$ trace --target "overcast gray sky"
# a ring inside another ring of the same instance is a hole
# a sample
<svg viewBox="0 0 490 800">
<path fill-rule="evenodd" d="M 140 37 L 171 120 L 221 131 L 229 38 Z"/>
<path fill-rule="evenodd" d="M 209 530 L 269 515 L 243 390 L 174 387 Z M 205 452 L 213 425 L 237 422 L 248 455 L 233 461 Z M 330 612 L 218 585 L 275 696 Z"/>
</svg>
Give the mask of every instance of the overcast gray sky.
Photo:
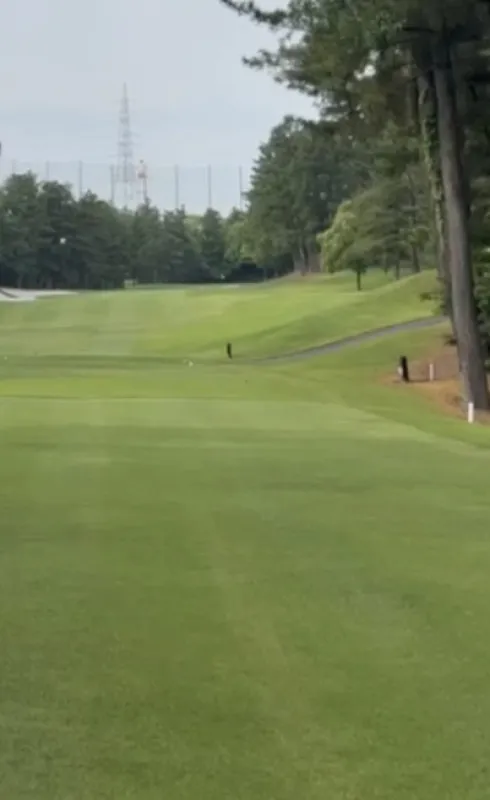
<svg viewBox="0 0 490 800">
<path fill-rule="evenodd" d="M 102 166 L 116 160 L 119 106 L 123 82 L 128 82 L 136 160 L 143 157 L 149 164 L 149 187 L 164 205 L 172 205 L 171 170 L 164 168 L 177 163 L 182 167 L 180 193 L 188 206 L 206 204 L 206 164 L 213 164 L 213 199 L 217 206 L 229 205 L 238 189 L 237 167 L 241 164 L 247 172 L 259 144 L 286 113 L 309 113 L 309 101 L 276 85 L 269 76 L 244 68 L 240 56 L 252 53 L 270 41 L 267 33 L 229 11 L 216 0 L 19 0 L 2 8 L 2 46 L 0 50 L 0 139 L 3 143 L 3 174 L 9 171 L 14 158 L 19 166 L 29 163 L 41 170 L 45 161 L 51 162 L 51 177 L 77 182 L 77 160 L 85 161 L 84 183 L 106 186 L 108 170 Z M 263 5 L 276 6 L 275 0 L 267 0 Z"/>
</svg>

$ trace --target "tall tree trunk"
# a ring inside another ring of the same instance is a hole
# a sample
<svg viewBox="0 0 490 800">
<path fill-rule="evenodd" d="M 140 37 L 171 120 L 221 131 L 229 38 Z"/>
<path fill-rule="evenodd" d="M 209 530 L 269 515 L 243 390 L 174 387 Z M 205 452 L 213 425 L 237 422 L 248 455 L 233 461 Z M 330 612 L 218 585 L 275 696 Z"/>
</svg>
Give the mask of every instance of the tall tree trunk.
<svg viewBox="0 0 490 800">
<path fill-rule="evenodd" d="M 421 272 L 421 266 L 419 254 L 418 249 L 416 245 L 412 243 L 410 246 L 411 248 L 412 268 L 413 274 L 417 274 Z"/>
<path fill-rule="evenodd" d="M 461 137 L 461 122 L 459 118 L 451 53 L 447 42 L 443 35 L 434 53 L 434 75 L 436 92 L 442 178 L 444 191 L 451 274 L 452 305 L 461 372 L 466 400 L 474 403 L 475 408 L 487 410 L 490 406 L 483 353 L 478 326 L 469 232 L 469 219 Z"/>
<path fill-rule="evenodd" d="M 357 291 L 361 291 L 362 289 L 362 272 L 358 269 L 355 270 L 356 274 L 356 283 Z"/>
<path fill-rule="evenodd" d="M 311 273 L 321 273 L 321 265 L 320 254 L 317 248 L 313 242 L 307 247 L 308 259 L 308 271 Z"/>
<path fill-rule="evenodd" d="M 300 274 L 304 274 L 304 258 L 301 249 L 295 252 L 293 258 L 294 272 Z"/>
<path fill-rule="evenodd" d="M 303 265 L 302 274 L 303 276 L 309 273 L 309 258 L 308 249 L 306 243 L 303 242 L 301 246 L 302 257 Z"/>
<path fill-rule="evenodd" d="M 410 199 L 410 212 L 411 226 L 412 230 L 416 228 L 417 224 L 416 214 L 417 198 L 415 188 L 409 170 L 406 170 L 405 175 L 407 191 Z M 410 250 L 412 265 L 412 271 L 415 275 L 421 272 L 421 261 L 417 244 L 413 240 L 410 244 Z"/>
<path fill-rule="evenodd" d="M 437 269 L 439 280 L 442 288 L 444 313 L 450 318 L 454 335 L 455 333 L 452 309 L 450 270 L 448 240 L 446 228 L 444 194 L 443 182 L 441 173 L 439 135 L 437 117 L 437 99 L 433 70 L 429 67 L 424 67 L 419 74 L 419 111 L 422 151 L 429 182 L 436 237 Z"/>
</svg>

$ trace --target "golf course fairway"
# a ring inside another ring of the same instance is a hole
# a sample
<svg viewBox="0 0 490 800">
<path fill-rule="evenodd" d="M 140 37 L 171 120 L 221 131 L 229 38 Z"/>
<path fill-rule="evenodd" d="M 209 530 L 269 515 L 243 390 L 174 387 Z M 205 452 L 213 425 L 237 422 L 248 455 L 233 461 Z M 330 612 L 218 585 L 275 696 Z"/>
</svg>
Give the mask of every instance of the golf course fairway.
<svg viewBox="0 0 490 800">
<path fill-rule="evenodd" d="M 394 282 L 375 275 L 356 293 L 352 276 L 245 288 L 143 290 L 93 294 L 0 305 L 0 798 L 7 800 L 425 800 L 482 800 L 489 796 L 490 700 L 490 492 L 490 429 L 445 416 L 420 394 L 386 381 L 401 353 L 418 358 L 443 335 L 444 326 L 380 337 L 323 356 L 275 363 L 263 359 L 313 347 L 367 330 L 429 316 L 434 310 L 419 300 L 432 276 Z M 237 358 L 226 360 L 225 343 L 233 343 Z"/>
</svg>

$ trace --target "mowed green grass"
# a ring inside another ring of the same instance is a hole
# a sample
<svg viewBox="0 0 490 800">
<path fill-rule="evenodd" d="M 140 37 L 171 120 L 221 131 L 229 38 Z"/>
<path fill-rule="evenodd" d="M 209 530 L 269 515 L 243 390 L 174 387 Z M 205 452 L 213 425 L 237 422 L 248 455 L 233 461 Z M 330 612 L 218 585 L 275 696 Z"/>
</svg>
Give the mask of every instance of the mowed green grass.
<svg viewBox="0 0 490 800">
<path fill-rule="evenodd" d="M 420 293 L 434 287 L 435 277 L 429 272 L 398 282 L 374 271 L 365 280 L 365 291 L 357 292 L 352 274 L 299 280 L 283 280 L 269 285 L 177 288 L 82 295 L 70 298 L 45 300 L 41 303 L 12 304 L 0 303 L 0 326 L 6 354 L 43 355 L 135 356 L 141 358 L 177 358 L 222 359 L 226 342 L 232 341 L 237 356 L 248 357 L 286 353 L 375 327 L 432 315 L 433 303 L 420 303 Z"/>
<path fill-rule="evenodd" d="M 441 334 L 437 331 L 398 336 L 309 361 L 272 365 L 216 364 L 211 346 L 191 369 L 168 347 L 168 360 L 142 356 L 156 317 L 141 315 L 140 295 L 166 308 L 186 306 L 179 290 L 158 300 L 159 293 L 74 298 L 1 308 L 1 338 L 7 360 L 0 361 L 0 639 L 0 798 L 44 800 L 195 800 L 392 800 L 479 800 L 487 797 L 490 718 L 488 610 L 490 599 L 489 493 L 490 436 L 487 430 L 440 417 L 435 409 L 405 388 L 382 385 L 378 378 L 394 367 L 399 352 L 418 355 Z M 100 302 L 105 305 L 109 320 L 96 330 Z M 209 343 L 220 337 L 209 320 Z M 167 338 L 180 336 L 166 321 Z M 56 341 L 56 319 L 65 319 Z"/>
</svg>

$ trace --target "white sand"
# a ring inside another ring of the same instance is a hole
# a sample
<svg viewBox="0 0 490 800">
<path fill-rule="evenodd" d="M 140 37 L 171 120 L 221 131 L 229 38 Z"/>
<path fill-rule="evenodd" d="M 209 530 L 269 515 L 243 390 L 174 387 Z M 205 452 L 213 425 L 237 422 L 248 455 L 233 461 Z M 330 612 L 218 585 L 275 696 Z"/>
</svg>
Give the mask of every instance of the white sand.
<svg viewBox="0 0 490 800">
<path fill-rule="evenodd" d="M 31 302 L 37 299 L 51 297 L 72 295 L 74 292 L 59 290 L 27 290 L 8 288 L 0 288 L 0 302 Z"/>
</svg>

